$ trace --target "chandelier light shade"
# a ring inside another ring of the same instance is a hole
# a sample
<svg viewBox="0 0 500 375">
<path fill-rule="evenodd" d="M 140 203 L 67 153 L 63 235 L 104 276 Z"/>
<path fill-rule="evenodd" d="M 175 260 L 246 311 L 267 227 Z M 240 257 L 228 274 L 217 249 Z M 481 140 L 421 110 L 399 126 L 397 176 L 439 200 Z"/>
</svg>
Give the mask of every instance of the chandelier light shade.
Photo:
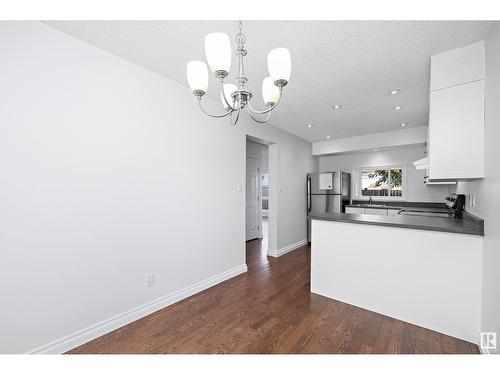
<svg viewBox="0 0 500 375">
<path fill-rule="evenodd" d="M 212 33 L 205 36 L 205 52 L 208 64 L 209 64 L 211 70 L 215 75 L 218 72 L 225 72 L 227 76 L 230 69 L 231 61 L 231 53 L 232 55 L 230 40 L 228 35 L 224 33 L 216 32 L 217 33 Z"/>
<path fill-rule="evenodd" d="M 278 87 L 274 85 L 274 80 L 270 77 L 268 77 L 263 80 L 262 89 L 262 93 L 263 99 L 265 104 L 269 106 L 275 104 L 279 99 L 280 95 L 280 91 Z"/>
<path fill-rule="evenodd" d="M 223 90 L 221 90 L 221 98 L 222 104 L 224 108 L 226 111 L 230 109 L 233 104 L 232 93 L 238 90 L 236 85 L 231 83 L 228 83 L 223 85 Z M 225 99 L 224 97 L 225 94 Z"/>
<path fill-rule="evenodd" d="M 291 58 L 289 50 L 285 48 L 277 48 L 269 52 L 267 60 L 269 73 L 273 81 L 273 82 L 280 81 L 284 81 L 288 82 L 290 77 L 291 71 Z"/>
<path fill-rule="evenodd" d="M 285 48 L 278 48 L 271 51 L 268 56 L 268 69 L 271 76 L 264 79 L 262 85 L 262 95 L 266 108 L 262 110 L 254 109 L 251 101 L 254 96 L 246 87 L 248 79 L 245 75 L 244 66 L 244 57 L 248 54 L 245 48 L 246 38 L 242 31 L 242 24 L 240 20 L 238 33 L 236 37 L 236 47 L 235 52 L 238 57 L 238 73 L 234 79 L 235 83 L 224 83 L 224 79 L 229 75 L 231 60 L 231 45 L 228 35 L 224 33 L 212 33 L 205 36 L 205 52 L 209 66 L 215 77 L 220 83 L 220 96 L 224 112 L 219 114 L 211 114 L 202 107 L 202 98 L 206 94 L 208 86 L 208 72 L 206 64 L 201 61 L 190 61 L 187 65 L 187 79 L 192 92 L 197 97 L 199 107 L 206 115 L 216 118 L 229 117 L 232 125 L 236 124 L 243 109 L 253 120 L 259 123 L 265 123 L 269 121 L 273 110 L 280 102 L 283 89 L 288 83 L 291 70 L 291 61 L 290 52 Z"/>
<path fill-rule="evenodd" d="M 200 94 L 203 95 L 206 93 L 208 86 L 208 71 L 205 63 L 201 61 L 190 61 L 187 65 L 187 75 L 188 83 L 192 92 L 196 95 Z"/>
</svg>

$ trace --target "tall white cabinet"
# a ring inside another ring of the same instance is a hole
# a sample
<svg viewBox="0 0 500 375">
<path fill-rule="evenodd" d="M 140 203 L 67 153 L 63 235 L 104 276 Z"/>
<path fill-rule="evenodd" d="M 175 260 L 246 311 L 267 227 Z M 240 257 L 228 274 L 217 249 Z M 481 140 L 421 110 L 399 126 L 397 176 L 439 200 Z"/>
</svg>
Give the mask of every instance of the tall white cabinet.
<svg viewBox="0 0 500 375">
<path fill-rule="evenodd" d="M 428 143 L 429 159 L 429 180 L 458 180 L 484 178 L 484 126 L 485 92 L 484 42 L 479 42 L 468 46 L 433 56 L 431 60 L 431 87 Z"/>
</svg>

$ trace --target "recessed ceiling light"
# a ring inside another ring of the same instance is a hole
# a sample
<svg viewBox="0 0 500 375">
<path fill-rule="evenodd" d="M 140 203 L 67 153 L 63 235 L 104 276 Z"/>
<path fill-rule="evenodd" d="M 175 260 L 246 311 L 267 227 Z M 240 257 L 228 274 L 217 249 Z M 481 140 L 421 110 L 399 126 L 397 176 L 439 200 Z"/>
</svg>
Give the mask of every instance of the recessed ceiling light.
<svg viewBox="0 0 500 375">
<path fill-rule="evenodd" d="M 337 105 L 333 105 L 332 107 L 334 110 L 338 110 L 342 108 L 342 105 L 336 104 Z"/>
<path fill-rule="evenodd" d="M 399 89 L 394 89 L 388 92 L 390 93 L 388 94 L 392 95 L 396 95 L 400 93 L 402 91 Z"/>
<path fill-rule="evenodd" d="M 372 151 L 376 151 L 375 152 L 379 150 L 376 148 Z"/>
<path fill-rule="evenodd" d="M 402 109 L 404 107 L 400 105 L 398 106 L 393 107 L 393 109 L 398 111 Z"/>
<path fill-rule="evenodd" d="M 405 127 L 407 124 L 408 123 L 404 123 L 400 124 L 401 127 Z"/>
<path fill-rule="evenodd" d="M 312 128 L 313 125 L 312 124 L 308 124 L 307 126 L 308 128 Z"/>
<path fill-rule="evenodd" d="M 328 135 L 327 134 L 326 139 L 330 139 L 331 137 L 332 136 Z"/>
</svg>

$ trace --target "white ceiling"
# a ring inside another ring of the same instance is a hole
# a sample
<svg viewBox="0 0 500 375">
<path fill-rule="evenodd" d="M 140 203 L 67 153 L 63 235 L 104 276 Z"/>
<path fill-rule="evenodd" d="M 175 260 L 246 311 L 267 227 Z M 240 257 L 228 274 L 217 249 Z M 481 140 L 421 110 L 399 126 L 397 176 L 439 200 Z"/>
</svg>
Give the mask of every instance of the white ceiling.
<svg viewBox="0 0 500 375">
<path fill-rule="evenodd" d="M 261 80 L 268 76 L 266 63 L 267 53 L 275 47 L 288 47 L 292 57 L 292 74 L 280 105 L 274 112 L 271 124 L 309 141 L 323 141 L 326 135 L 336 138 L 388 131 L 399 129 L 402 122 L 407 122 L 409 127 L 427 125 L 430 56 L 484 39 L 491 22 L 485 21 L 244 21 L 244 31 L 247 38 L 246 72 L 249 79 L 248 86 L 254 93 L 254 107 L 263 107 L 261 92 Z M 203 37 L 210 32 L 221 31 L 228 33 L 233 41 L 237 31 L 237 21 L 60 21 L 47 23 L 58 29 L 187 86 L 186 75 L 186 62 L 195 59 L 204 59 Z M 217 81 L 212 79 L 208 93 L 219 100 Z M 402 89 L 401 94 L 394 96 L 387 95 L 392 88 Z M 237 68 L 236 59 L 233 59 L 230 78 L 234 77 Z M 335 111 L 330 107 L 335 104 L 342 104 L 342 110 Z M 394 111 L 392 107 L 403 104 L 403 111 Z M 193 96 L 193 110 L 198 110 L 195 101 Z M 307 128 L 307 124 L 313 124 L 313 128 Z"/>
</svg>

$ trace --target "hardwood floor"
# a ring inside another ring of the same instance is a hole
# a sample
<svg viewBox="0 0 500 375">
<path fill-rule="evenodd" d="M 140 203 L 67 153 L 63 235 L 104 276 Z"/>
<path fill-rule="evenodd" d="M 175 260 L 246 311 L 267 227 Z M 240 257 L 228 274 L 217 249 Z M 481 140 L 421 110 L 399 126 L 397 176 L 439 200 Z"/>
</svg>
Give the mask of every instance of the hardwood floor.
<svg viewBox="0 0 500 375">
<path fill-rule="evenodd" d="M 247 256 L 248 272 L 154 313 L 72 350 L 68 353 L 390 353 L 479 353 L 476 345 L 360 308 L 310 293 L 310 248 L 306 246 L 278 258 L 266 258 L 266 241 L 256 240 L 247 243 Z"/>
</svg>

